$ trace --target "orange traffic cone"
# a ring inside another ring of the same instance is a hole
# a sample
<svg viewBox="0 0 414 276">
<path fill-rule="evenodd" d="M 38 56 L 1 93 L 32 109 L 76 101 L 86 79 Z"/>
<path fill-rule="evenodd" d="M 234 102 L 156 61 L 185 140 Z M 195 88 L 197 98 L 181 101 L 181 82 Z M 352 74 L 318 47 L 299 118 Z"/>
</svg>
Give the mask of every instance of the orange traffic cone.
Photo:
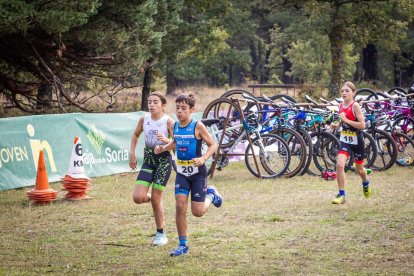
<svg viewBox="0 0 414 276">
<path fill-rule="evenodd" d="M 27 192 L 27 197 L 35 203 L 49 203 L 52 201 L 56 200 L 58 192 L 50 188 L 49 185 L 47 172 L 44 159 L 44 155 L 43 150 L 40 150 L 39 157 L 37 173 L 35 188 Z"/>
<path fill-rule="evenodd" d="M 89 178 L 84 173 L 84 169 L 82 151 L 82 146 L 80 137 L 75 137 L 73 146 L 72 153 L 69 165 L 68 172 L 63 179 L 64 190 L 68 191 L 67 196 L 66 194 L 65 199 L 70 200 L 77 200 L 90 199 L 86 192 L 89 188 Z"/>
</svg>

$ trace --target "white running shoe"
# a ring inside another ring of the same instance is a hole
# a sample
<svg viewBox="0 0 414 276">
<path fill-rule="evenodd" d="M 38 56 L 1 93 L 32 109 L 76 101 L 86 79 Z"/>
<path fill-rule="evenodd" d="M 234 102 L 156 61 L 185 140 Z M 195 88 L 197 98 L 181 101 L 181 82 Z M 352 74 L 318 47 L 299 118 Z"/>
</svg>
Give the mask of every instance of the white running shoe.
<svg viewBox="0 0 414 276">
<path fill-rule="evenodd" d="M 165 234 L 166 233 L 161 233 L 157 232 L 152 244 L 156 246 L 162 246 L 168 243 L 168 239 Z"/>
</svg>

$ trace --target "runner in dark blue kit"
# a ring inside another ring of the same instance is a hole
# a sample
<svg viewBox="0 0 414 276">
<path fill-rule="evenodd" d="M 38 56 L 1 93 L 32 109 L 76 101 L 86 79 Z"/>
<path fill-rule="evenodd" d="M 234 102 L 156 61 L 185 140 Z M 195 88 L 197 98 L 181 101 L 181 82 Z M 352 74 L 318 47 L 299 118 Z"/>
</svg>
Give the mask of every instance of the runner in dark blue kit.
<svg viewBox="0 0 414 276">
<path fill-rule="evenodd" d="M 211 186 L 207 187 L 207 171 L 204 163 L 214 152 L 216 148 L 216 144 L 205 126 L 202 122 L 198 122 L 191 119 L 191 115 L 195 110 L 195 99 L 193 95 L 189 94 L 182 94 L 176 98 L 176 112 L 178 120 L 174 126 L 174 140 L 166 145 L 160 145 L 156 147 L 154 152 L 158 154 L 169 150 L 176 149 L 177 157 L 177 171 L 175 191 L 176 205 L 176 220 L 179 242 L 179 247 L 170 253 L 170 256 L 178 256 L 188 254 L 189 250 L 187 243 L 187 225 L 186 212 L 188 204 L 188 198 L 191 192 L 191 210 L 193 215 L 197 217 L 203 216 L 207 211 L 211 204 L 218 208 L 222 203 L 222 198 L 217 189 Z M 202 156 L 201 145 L 203 141 L 208 145 L 208 151 Z"/>
</svg>

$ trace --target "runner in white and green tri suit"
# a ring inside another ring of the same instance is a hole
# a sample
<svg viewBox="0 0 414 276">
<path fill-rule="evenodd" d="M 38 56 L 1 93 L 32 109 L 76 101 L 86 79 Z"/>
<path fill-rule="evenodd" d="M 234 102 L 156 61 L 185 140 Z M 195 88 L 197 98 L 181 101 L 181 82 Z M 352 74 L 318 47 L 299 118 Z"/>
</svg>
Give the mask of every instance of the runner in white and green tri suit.
<svg viewBox="0 0 414 276">
<path fill-rule="evenodd" d="M 148 107 L 149 113 L 141 117 L 131 139 L 130 158 L 129 166 L 135 170 L 137 167 L 137 162 L 135 154 L 136 144 L 141 133 L 144 133 L 145 138 L 144 159 L 137 178 L 133 193 L 133 199 L 135 203 L 139 204 L 151 202 L 152 206 L 157 230 L 153 244 L 161 246 L 166 244 L 168 240 L 164 231 L 164 211 L 162 202 L 163 194 L 171 173 L 171 164 L 172 160 L 170 152 L 165 152 L 158 155 L 154 154 L 154 148 L 158 145 L 163 145 L 171 141 L 167 137 L 172 136 L 173 132 L 173 127 L 174 121 L 168 116 L 163 111 L 166 105 L 166 100 L 164 96 L 158 93 L 151 93 L 148 99 Z M 151 194 L 148 194 L 149 188 L 152 186 Z"/>
</svg>

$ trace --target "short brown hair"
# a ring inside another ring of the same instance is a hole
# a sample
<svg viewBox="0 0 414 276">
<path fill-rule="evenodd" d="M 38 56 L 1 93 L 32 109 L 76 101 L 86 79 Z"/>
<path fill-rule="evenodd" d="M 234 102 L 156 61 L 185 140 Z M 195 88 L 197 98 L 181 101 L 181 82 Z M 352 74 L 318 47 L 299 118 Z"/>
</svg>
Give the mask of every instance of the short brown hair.
<svg viewBox="0 0 414 276">
<path fill-rule="evenodd" d="M 343 84 L 349 87 L 350 89 L 351 87 L 352 92 L 355 92 L 356 91 L 356 87 L 352 82 L 348 81 Z"/>
<path fill-rule="evenodd" d="M 166 104 L 167 102 L 166 97 L 159 92 L 153 92 L 149 94 L 148 99 L 151 96 L 155 96 L 159 97 L 159 100 L 160 98 L 162 104 Z"/>
<path fill-rule="evenodd" d="M 190 93 L 185 93 L 181 94 L 177 97 L 175 102 L 178 103 L 185 103 L 189 105 L 190 107 L 191 108 L 195 106 L 195 102 L 196 102 L 194 95 Z"/>
</svg>

